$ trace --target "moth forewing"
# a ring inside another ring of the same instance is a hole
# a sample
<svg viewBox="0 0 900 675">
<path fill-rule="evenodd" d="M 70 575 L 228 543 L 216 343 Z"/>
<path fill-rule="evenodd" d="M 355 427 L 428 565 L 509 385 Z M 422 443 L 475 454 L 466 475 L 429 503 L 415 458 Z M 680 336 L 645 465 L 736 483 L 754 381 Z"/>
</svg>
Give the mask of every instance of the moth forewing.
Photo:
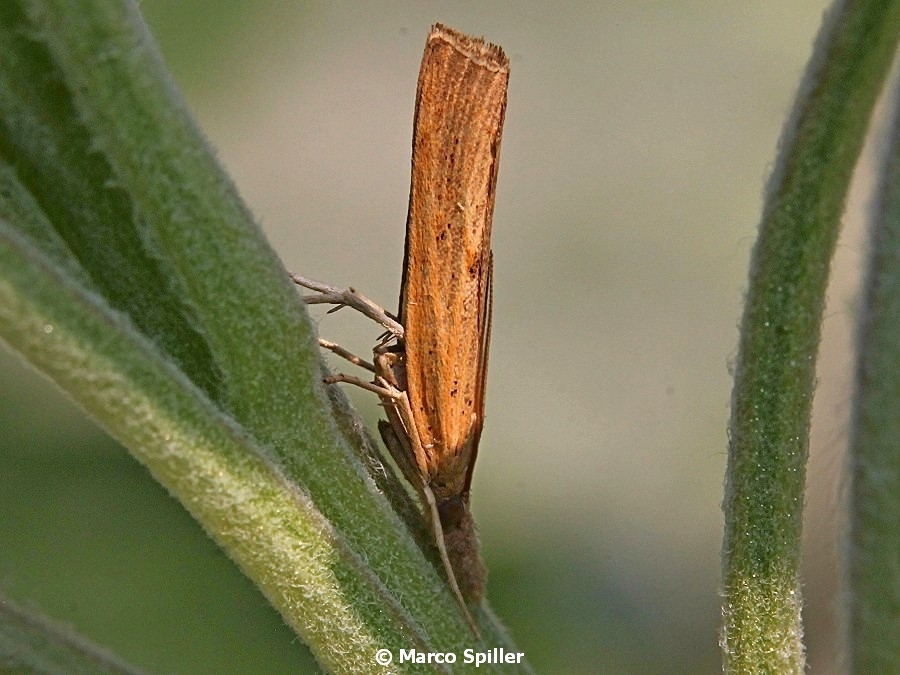
<svg viewBox="0 0 900 675">
<path fill-rule="evenodd" d="M 429 460 L 429 477 L 438 500 L 452 498 L 465 490 L 483 415 L 483 384 L 486 356 L 484 338 L 488 334 L 490 281 L 490 239 L 502 123 L 505 110 L 508 62 L 501 49 L 436 25 L 429 38 L 420 72 L 414 127 L 412 174 L 400 319 L 405 327 L 406 366 L 409 398 Z"/>
</svg>

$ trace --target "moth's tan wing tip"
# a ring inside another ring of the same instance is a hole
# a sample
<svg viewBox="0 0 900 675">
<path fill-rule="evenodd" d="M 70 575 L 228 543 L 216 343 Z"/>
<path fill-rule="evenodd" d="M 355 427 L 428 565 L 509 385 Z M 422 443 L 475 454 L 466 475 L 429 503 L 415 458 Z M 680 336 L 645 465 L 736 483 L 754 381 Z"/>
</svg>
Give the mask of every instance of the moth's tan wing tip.
<svg viewBox="0 0 900 675">
<path fill-rule="evenodd" d="M 466 35 L 442 24 L 438 23 L 433 25 L 427 40 L 427 44 L 438 41 L 446 43 L 477 64 L 487 69 L 500 72 L 508 72 L 509 66 L 509 60 L 500 46 L 486 42 L 483 38 Z"/>
</svg>

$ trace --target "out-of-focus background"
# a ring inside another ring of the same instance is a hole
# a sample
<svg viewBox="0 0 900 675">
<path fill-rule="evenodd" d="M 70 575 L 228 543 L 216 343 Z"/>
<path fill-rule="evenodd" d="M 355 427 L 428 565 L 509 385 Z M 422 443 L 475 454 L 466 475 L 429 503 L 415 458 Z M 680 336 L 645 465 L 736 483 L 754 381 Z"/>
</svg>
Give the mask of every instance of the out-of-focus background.
<svg viewBox="0 0 900 675">
<path fill-rule="evenodd" d="M 486 422 L 473 489 L 474 508 L 490 572 L 488 597 L 538 671 L 550 673 L 718 673 L 719 573 L 730 378 L 749 256 L 778 137 L 828 3 L 612 2 L 576 3 L 335 3 L 144 0 L 141 5 L 172 73 L 212 144 L 287 267 L 335 284 L 352 285 L 393 308 L 401 273 L 414 96 L 419 62 L 429 26 L 436 21 L 499 43 L 511 58 L 511 80 L 494 224 L 495 308 Z M 2 352 L 0 414 L 0 585 L 13 597 L 70 624 L 149 671 L 186 673 L 315 672 L 314 661 L 265 601 L 141 467 L 16 357 Z M 812 673 L 832 672 L 836 666 L 834 541 L 839 505 L 843 402 L 850 393 L 845 326 L 826 334 L 813 446 L 806 528 L 806 629 Z M 368 352 L 379 329 L 351 312 L 317 314 L 321 333 L 360 353 Z M 829 323 L 853 321 L 853 288 L 837 284 L 830 293 Z M 372 424 L 379 414 L 373 396 L 349 392 Z M 845 241 L 840 247 L 852 280 L 861 245 Z"/>
</svg>

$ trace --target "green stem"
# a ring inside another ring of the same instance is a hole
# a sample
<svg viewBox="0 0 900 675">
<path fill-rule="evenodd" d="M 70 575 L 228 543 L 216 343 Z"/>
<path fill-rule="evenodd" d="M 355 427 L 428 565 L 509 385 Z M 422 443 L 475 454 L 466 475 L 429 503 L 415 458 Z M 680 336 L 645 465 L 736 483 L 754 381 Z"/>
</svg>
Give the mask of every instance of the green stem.
<svg viewBox="0 0 900 675">
<path fill-rule="evenodd" d="M 849 654 L 853 673 L 883 673 L 900 671 L 900 487 L 900 377 L 900 264 L 900 84 L 898 80 L 893 93 L 893 126 L 886 140 L 885 169 L 873 210 L 871 248 L 858 337 L 859 354 L 853 430 L 850 445 L 850 549 L 848 559 L 850 618 Z"/>
<path fill-rule="evenodd" d="M 900 4 L 894 0 L 858 0 L 838 3 L 826 19 L 796 105 L 781 141 L 780 157 L 768 187 L 758 241 L 753 252 L 750 279 L 742 325 L 730 424 L 730 442 L 724 506 L 726 525 L 723 549 L 724 599 L 723 649 L 725 669 L 730 672 L 802 672 L 804 667 L 799 572 L 800 542 L 810 410 L 813 395 L 816 357 L 829 268 L 849 183 L 877 96 L 883 85 L 900 35 Z"/>
</svg>

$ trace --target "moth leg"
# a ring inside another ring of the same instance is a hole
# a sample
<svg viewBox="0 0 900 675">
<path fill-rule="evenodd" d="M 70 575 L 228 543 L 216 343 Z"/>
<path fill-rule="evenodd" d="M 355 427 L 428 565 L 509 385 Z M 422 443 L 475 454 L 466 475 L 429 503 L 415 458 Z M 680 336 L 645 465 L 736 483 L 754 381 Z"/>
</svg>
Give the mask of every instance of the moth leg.
<svg viewBox="0 0 900 675">
<path fill-rule="evenodd" d="M 432 533 L 454 597 L 476 639 L 481 640 L 481 635 L 464 599 L 446 548 L 444 534 L 434 493 L 424 477 L 424 473 L 411 463 L 410 458 L 424 457 L 424 450 L 413 425 L 411 408 L 406 393 L 397 391 L 398 396 L 394 398 L 394 415 L 388 415 L 392 423 L 379 423 L 379 430 L 390 453 L 401 470 L 419 494 L 424 504 Z M 394 419 L 398 415 L 402 424 L 400 431 L 407 432 L 412 428 L 412 433 L 399 434 Z M 405 420 L 409 420 L 409 427 Z"/>
<path fill-rule="evenodd" d="M 338 306 L 329 311 L 335 311 L 343 306 L 348 306 L 360 312 L 385 328 L 390 336 L 401 340 L 404 335 L 404 329 L 396 317 L 351 287 L 344 289 L 317 281 L 301 275 L 288 272 L 290 278 L 296 285 L 316 291 L 317 295 L 304 296 L 304 301 L 308 304 L 333 304 Z"/>
<path fill-rule="evenodd" d="M 337 344 L 319 337 L 318 343 L 321 347 L 329 350 L 348 361 L 373 373 L 377 372 L 373 364 L 353 354 L 347 350 L 341 347 Z"/>
<path fill-rule="evenodd" d="M 481 635 L 464 599 L 456 578 L 456 575 L 449 558 L 435 498 L 430 486 L 423 483 L 423 494 L 430 512 L 430 518 L 440 556 L 449 580 L 452 591 L 476 639 L 481 640 Z"/>
<path fill-rule="evenodd" d="M 407 395 L 378 373 L 372 382 L 350 375 L 339 373 L 325 378 L 325 384 L 347 383 L 377 394 L 380 398 L 389 420 L 386 424 L 390 429 L 395 443 L 389 444 L 382 430 L 382 437 L 396 463 L 407 480 L 416 487 L 423 482 L 422 476 L 426 473 L 427 459 L 413 421 Z"/>
</svg>

